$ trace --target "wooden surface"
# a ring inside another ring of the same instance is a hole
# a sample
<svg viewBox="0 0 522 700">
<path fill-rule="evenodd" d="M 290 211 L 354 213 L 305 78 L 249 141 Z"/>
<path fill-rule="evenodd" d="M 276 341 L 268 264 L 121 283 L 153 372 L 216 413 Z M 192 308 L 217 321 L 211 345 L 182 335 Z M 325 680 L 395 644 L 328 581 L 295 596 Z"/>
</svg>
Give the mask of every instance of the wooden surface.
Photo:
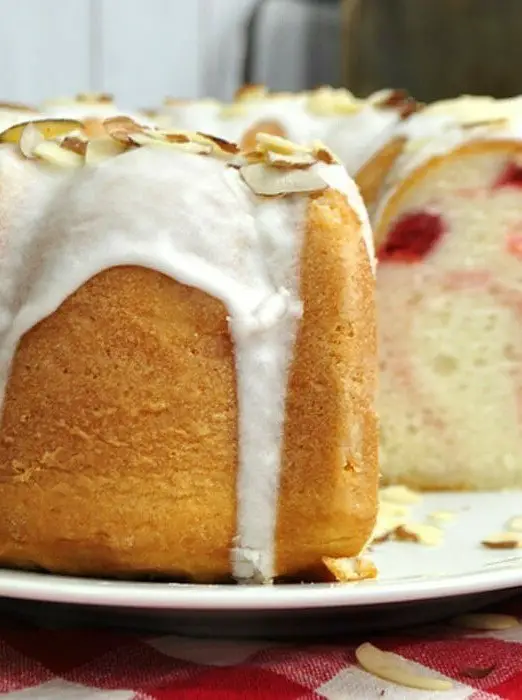
<svg viewBox="0 0 522 700">
<path fill-rule="evenodd" d="M 344 41 L 345 83 L 356 93 L 366 94 L 382 87 L 406 87 L 419 99 L 429 100 L 466 93 L 491 94 L 500 97 L 522 92 L 522 0 L 344 0 Z"/>
</svg>

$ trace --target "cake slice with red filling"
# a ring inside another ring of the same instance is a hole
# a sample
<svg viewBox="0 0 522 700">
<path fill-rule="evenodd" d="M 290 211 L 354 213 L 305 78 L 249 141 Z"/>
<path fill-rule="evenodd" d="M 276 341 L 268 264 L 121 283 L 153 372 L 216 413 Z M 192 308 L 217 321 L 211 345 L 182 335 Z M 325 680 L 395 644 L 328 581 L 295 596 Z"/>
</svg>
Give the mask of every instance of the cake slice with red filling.
<svg viewBox="0 0 522 700">
<path fill-rule="evenodd" d="M 446 150 L 435 140 L 401 162 L 388 176 L 388 184 L 374 216 L 378 256 L 377 294 L 379 307 L 381 367 L 379 409 L 381 424 L 381 471 L 386 482 L 399 482 L 423 489 L 449 488 L 482 489 L 522 486 L 522 141 L 496 133 L 494 137 L 471 135 L 463 142 Z"/>
</svg>

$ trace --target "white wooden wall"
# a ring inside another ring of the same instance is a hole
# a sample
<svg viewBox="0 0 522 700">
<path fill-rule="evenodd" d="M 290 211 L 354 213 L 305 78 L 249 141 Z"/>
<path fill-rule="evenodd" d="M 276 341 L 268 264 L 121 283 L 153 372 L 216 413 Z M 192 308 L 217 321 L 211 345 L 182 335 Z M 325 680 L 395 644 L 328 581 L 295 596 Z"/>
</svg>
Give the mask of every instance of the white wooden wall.
<svg viewBox="0 0 522 700">
<path fill-rule="evenodd" d="M 49 97 L 68 96 L 80 91 L 104 91 L 114 93 L 121 105 L 130 108 L 154 106 L 166 95 L 192 97 L 207 95 L 228 98 L 239 83 L 245 21 L 256 0 L 63 0 L 53 3 L 48 0 L 0 0 L 0 101 L 16 101 L 38 103 Z"/>
</svg>

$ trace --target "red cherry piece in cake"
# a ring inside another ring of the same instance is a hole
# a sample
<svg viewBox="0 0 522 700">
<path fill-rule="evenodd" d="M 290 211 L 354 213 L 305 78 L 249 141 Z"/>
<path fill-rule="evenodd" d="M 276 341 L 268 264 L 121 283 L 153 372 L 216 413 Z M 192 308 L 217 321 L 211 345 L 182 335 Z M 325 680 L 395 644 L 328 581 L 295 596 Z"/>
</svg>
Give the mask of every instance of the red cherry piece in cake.
<svg viewBox="0 0 522 700">
<path fill-rule="evenodd" d="M 389 261 L 394 262 L 413 263 L 418 262 L 426 256 L 434 247 L 445 232 L 442 216 L 425 212 L 415 212 L 401 216 L 391 228 L 385 242 L 378 251 L 378 261 L 383 262 Z"/>
<path fill-rule="evenodd" d="M 518 258 L 522 258 L 522 233 L 512 233 L 507 236 L 506 245 L 507 251 L 512 255 Z"/>
<path fill-rule="evenodd" d="M 512 162 L 510 162 L 503 171 L 494 186 L 495 188 L 512 187 L 522 188 L 522 165 Z"/>
</svg>

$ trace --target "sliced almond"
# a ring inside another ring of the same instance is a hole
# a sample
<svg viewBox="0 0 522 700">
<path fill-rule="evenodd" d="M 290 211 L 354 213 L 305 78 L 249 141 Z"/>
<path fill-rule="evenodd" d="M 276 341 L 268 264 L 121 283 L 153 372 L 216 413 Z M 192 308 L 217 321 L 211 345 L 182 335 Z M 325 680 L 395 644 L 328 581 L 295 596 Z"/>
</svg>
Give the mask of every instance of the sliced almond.
<svg viewBox="0 0 522 700">
<path fill-rule="evenodd" d="M 189 143 L 191 140 L 187 134 L 181 133 L 165 132 L 164 139 L 169 143 Z M 157 138 L 162 141 L 160 134 L 152 132 L 146 134 L 153 138 Z"/>
<path fill-rule="evenodd" d="M 130 136 L 131 143 L 140 146 L 148 146 L 158 148 L 170 149 L 190 153 L 205 155 L 212 154 L 212 146 L 208 144 L 194 142 L 189 140 L 185 142 L 173 142 L 156 138 L 147 133 L 138 132 Z"/>
<path fill-rule="evenodd" d="M 257 138 L 259 134 L 265 134 L 264 138 L 271 137 L 279 137 L 285 140 L 287 135 L 285 129 L 278 120 L 272 119 L 262 119 L 253 123 L 245 130 L 240 139 L 240 146 L 242 151 L 247 151 L 259 149 L 264 151 L 267 149 L 260 146 Z"/>
<path fill-rule="evenodd" d="M 7 143 L 19 143 L 21 137 L 28 124 L 33 124 L 45 140 L 57 138 L 78 129 L 82 130 L 83 124 L 79 121 L 67 119 L 50 119 L 48 120 L 34 120 L 17 124 L 0 133 L 0 142 Z"/>
<path fill-rule="evenodd" d="M 34 158 L 34 149 L 45 140 L 43 136 L 33 123 L 29 123 L 23 130 L 19 142 L 20 151 L 27 158 Z"/>
<path fill-rule="evenodd" d="M 506 118 L 494 118 L 496 119 L 483 120 L 479 121 L 465 122 L 460 125 L 462 129 L 466 130 L 470 129 L 483 128 L 503 128 L 509 124 L 509 120 Z"/>
<path fill-rule="evenodd" d="M 264 85 L 258 84 L 245 84 L 238 89 L 235 94 L 234 98 L 236 102 L 241 102 L 248 101 L 259 100 L 263 99 L 267 97 L 267 89 Z"/>
<path fill-rule="evenodd" d="M 504 532 L 494 533 L 483 540 L 482 540 L 481 544 L 485 547 L 492 549 L 514 549 L 522 547 L 522 534 L 519 532 L 513 532 L 508 531 Z"/>
<path fill-rule="evenodd" d="M 280 136 L 263 132 L 257 132 L 255 138 L 258 149 L 265 152 L 268 151 L 275 153 L 286 155 L 290 155 L 298 153 L 312 153 L 311 149 L 305 146 L 295 144 L 289 140 Z"/>
<path fill-rule="evenodd" d="M 68 135 L 60 142 L 61 147 L 73 152 L 84 157 L 85 157 L 86 150 L 88 141 L 85 139 L 78 136 Z"/>
<path fill-rule="evenodd" d="M 370 540 L 372 544 L 379 544 L 387 541 L 393 538 L 398 527 L 406 524 L 405 520 L 394 517 L 383 516 L 379 515 Z"/>
<path fill-rule="evenodd" d="M 241 167 L 239 171 L 242 178 L 251 190 L 257 195 L 270 197 L 301 193 L 315 193 L 327 189 L 327 184 L 313 169 L 301 170 L 303 169 L 283 170 L 269 167 L 259 162 Z"/>
<path fill-rule="evenodd" d="M 89 103 L 101 103 L 105 104 L 113 102 L 113 95 L 106 93 L 93 92 L 91 93 L 79 93 L 76 97 L 76 101 L 80 102 Z"/>
<path fill-rule="evenodd" d="M 168 96 L 164 98 L 163 104 L 166 106 L 179 107 L 187 106 L 191 104 L 191 100 L 189 100 Z"/>
<path fill-rule="evenodd" d="M 247 165 L 257 163 L 265 163 L 266 159 L 266 154 L 259 151 L 250 151 L 246 152 L 241 152 L 236 155 L 231 157 L 228 163 L 229 166 L 237 168 L 240 168 Z"/>
<path fill-rule="evenodd" d="M 522 516 L 514 516 L 509 520 L 508 524 L 507 529 L 512 532 L 518 532 L 522 533 Z"/>
<path fill-rule="evenodd" d="M 400 89 L 395 90 L 384 90 L 376 92 L 367 99 L 367 103 L 382 109 L 394 109 L 398 111 L 402 120 L 421 109 L 422 105 L 411 97 L 406 90 Z"/>
<path fill-rule="evenodd" d="M 126 145 L 133 145 L 132 136 L 135 134 L 143 133 L 146 129 L 130 118 L 125 116 L 118 116 L 105 119 L 103 122 L 103 126 L 106 132 L 115 140 Z"/>
<path fill-rule="evenodd" d="M 316 158 L 312 155 L 307 153 L 301 153 L 286 155 L 287 154 L 276 153 L 269 151 L 266 156 L 267 163 L 273 167 L 281 169 L 305 169 L 310 167 L 317 162 Z"/>
<path fill-rule="evenodd" d="M 315 141 L 312 146 L 313 150 L 313 153 L 317 160 L 330 165 L 339 163 L 339 161 L 330 149 L 320 141 Z"/>
<path fill-rule="evenodd" d="M 497 631 L 519 627 L 521 622 L 515 617 L 510 615 L 490 613 L 471 613 L 459 616 L 451 620 L 452 625 L 461 628 L 486 631 Z"/>
<path fill-rule="evenodd" d="M 66 168 L 80 167 L 84 162 L 83 157 L 71 151 L 64 149 L 60 145 L 53 141 L 44 141 L 36 147 L 33 152 L 35 156 L 53 165 Z"/>
<path fill-rule="evenodd" d="M 22 103 L 10 102 L 0 102 L 0 110 L 6 110 L 20 112 L 27 112 L 35 114 L 38 114 L 38 110 L 35 108 L 28 105 Z"/>
<path fill-rule="evenodd" d="M 226 119 L 230 119 L 245 116 L 248 112 L 248 108 L 246 104 L 242 103 L 234 103 L 227 105 L 225 105 L 221 108 L 220 113 L 221 118 Z"/>
<path fill-rule="evenodd" d="M 396 485 L 384 488 L 380 490 L 380 496 L 381 500 L 400 504 L 415 504 L 421 502 L 421 495 L 405 486 Z"/>
<path fill-rule="evenodd" d="M 415 668 L 392 653 L 383 651 L 368 643 L 364 643 L 356 649 L 355 654 L 358 662 L 364 670 L 384 680 L 392 682 L 402 686 L 421 690 L 436 691 L 443 691 L 452 689 L 453 685 L 449 680 L 427 675 L 420 675 Z"/>
<path fill-rule="evenodd" d="M 402 105 L 407 101 L 411 99 L 406 90 L 402 89 L 384 89 L 374 93 L 367 98 L 367 103 L 377 107 L 388 108 L 394 108 Z"/>
<path fill-rule="evenodd" d="M 340 114 L 351 114 L 359 112 L 365 104 L 346 89 L 341 89 L 337 90 L 329 87 L 322 87 L 311 93 L 307 101 L 307 110 L 320 116 L 330 116 Z"/>
<path fill-rule="evenodd" d="M 379 90 L 369 95 L 366 99 L 367 103 L 373 106 L 382 106 L 387 104 L 391 100 L 397 101 L 396 100 L 399 95 L 403 100 L 408 94 L 403 90 L 398 90 L 388 89 L 384 88 L 386 89 Z"/>
<path fill-rule="evenodd" d="M 428 520 L 432 521 L 436 525 L 450 522 L 456 518 L 456 514 L 450 511 L 436 511 L 428 514 Z"/>
<path fill-rule="evenodd" d="M 88 165 L 96 165 L 106 160 L 121 154 L 126 150 L 125 146 L 119 142 L 114 140 L 108 136 L 97 138 L 90 140 L 87 145 L 85 155 L 85 163 Z"/>
<path fill-rule="evenodd" d="M 323 557 L 323 562 L 332 575 L 335 577 L 336 581 L 341 583 L 354 582 L 363 580 L 376 578 L 378 572 L 376 567 L 369 559 L 361 558 L 341 558 Z"/>
<path fill-rule="evenodd" d="M 394 518 L 403 519 L 407 518 L 410 514 L 411 508 L 406 505 L 385 501 L 380 501 L 379 506 L 379 517 Z"/>
<path fill-rule="evenodd" d="M 187 143 L 170 143 L 166 144 L 169 148 L 183 152 L 196 154 L 199 155 L 211 155 L 213 150 L 211 145 L 194 142 L 189 142 Z"/>
<path fill-rule="evenodd" d="M 394 533 L 394 538 L 399 541 L 407 541 L 431 546 L 435 546 L 441 543 L 443 535 L 443 532 L 438 528 L 431 525 L 421 524 L 409 523 L 397 527 Z"/>
<path fill-rule="evenodd" d="M 207 142 L 211 142 L 215 146 L 217 150 L 222 152 L 228 155 L 236 155 L 239 151 L 239 146 L 236 144 L 219 137 L 199 132 L 197 132 L 198 135 L 206 139 Z"/>
<path fill-rule="evenodd" d="M 98 118 L 85 118 L 84 121 L 84 127 L 83 131 L 88 138 L 101 138 L 107 136 L 107 132 L 105 128 L 102 120 Z"/>
<path fill-rule="evenodd" d="M 155 146 L 167 148 L 170 146 L 178 145 L 174 143 L 169 143 L 166 139 L 156 137 L 148 133 L 142 132 L 136 132 L 129 136 L 129 144 L 139 146 Z M 189 144 L 189 141 L 185 142 Z M 123 141 L 118 141 L 121 143 Z"/>
<path fill-rule="evenodd" d="M 378 513 L 375 526 L 372 534 L 371 543 L 376 544 L 387 541 L 392 538 L 397 528 L 408 523 L 410 512 L 410 508 L 400 504 L 388 503 L 384 501 L 379 504 Z"/>
</svg>

